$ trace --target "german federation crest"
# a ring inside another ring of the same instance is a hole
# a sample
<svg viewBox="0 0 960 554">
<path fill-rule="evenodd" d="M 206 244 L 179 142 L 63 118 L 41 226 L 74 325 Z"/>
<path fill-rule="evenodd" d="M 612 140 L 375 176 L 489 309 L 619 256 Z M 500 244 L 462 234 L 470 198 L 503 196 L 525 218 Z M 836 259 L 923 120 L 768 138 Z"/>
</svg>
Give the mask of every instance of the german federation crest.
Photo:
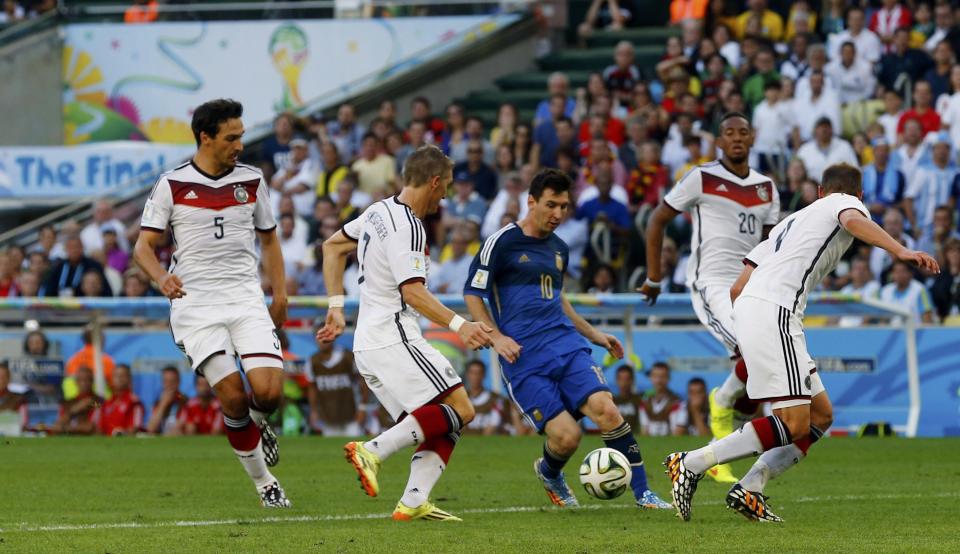
<svg viewBox="0 0 960 554">
<path fill-rule="evenodd" d="M 765 202 L 769 200 L 770 196 L 767 190 L 765 185 L 758 185 L 756 189 L 757 190 L 757 194 L 760 199 Z"/>
<path fill-rule="evenodd" d="M 234 188 L 234 197 L 237 202 L 241 204 L 246 204 L 249 198 L 249 195 L 246 190 L 244 186 L 238 186 Z"/>
</svg>

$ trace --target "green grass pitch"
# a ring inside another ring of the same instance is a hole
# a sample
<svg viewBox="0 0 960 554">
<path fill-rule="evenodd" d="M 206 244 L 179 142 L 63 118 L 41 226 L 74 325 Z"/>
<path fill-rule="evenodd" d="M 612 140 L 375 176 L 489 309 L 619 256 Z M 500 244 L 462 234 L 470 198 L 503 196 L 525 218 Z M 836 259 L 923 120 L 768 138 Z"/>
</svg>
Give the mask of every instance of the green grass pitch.
<svg viewBox="0 0 960 554">
<path fill-rule="evenodd" d="M 463 552 L 751 552 L 960 552 L 960 440 L 828 439 L 813 447 L 810 457 L 767 488 L 774 511 L 786 519 L 783 525 L 751 523 L 721 505 L 727 488 L 705 478 L 697 494 L 691 523 L 683 523 L 670 512 L 646 512 L 633 508 L 630 493 L 607 503 L 587 497 L 575 476 L 582 454 L 603 444 L 597 436 L 586 437 L 567 473 L 585 509 L 560 511 L 551 508 L 531 469 L 541 444 L 539 438 L 468 437 L 461 441 L 449 468 L 432 496 L 440 506 L 464 518 L 464 523 L 394 522 L 387 518 L 405 485 L 409 452 L 398 454 L 386 463 L 381 474 L 381 497 L 366 498 L 341 453 L 342 439 L 281 438 L 281 463 L 275 470 L 295 507 L 287 510 L 264 510 L 224 438 L 92 438 L 0 439 L 0 552 Z M 669 451 L 699 446 L 697 438 L 640 438 L 652 486 L 668 499 L 668 483 L 659 463 Z M 736 472 L 744 472 L 749 462 L 735 463 Z"/>
</svg>

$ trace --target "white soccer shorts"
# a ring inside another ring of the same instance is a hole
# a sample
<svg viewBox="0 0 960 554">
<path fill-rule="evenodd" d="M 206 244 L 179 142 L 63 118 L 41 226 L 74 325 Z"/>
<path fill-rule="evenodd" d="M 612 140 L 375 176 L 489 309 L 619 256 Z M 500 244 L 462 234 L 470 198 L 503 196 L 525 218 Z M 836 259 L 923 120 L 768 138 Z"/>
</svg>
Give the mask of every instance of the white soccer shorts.
<svg viewBox="0 0 960 554">
<path fill-rule="evenodd" d="M 738 344 L 732 319 L 732 306 L 730 298 L 730 287 L 715 285 L 701 288 L 691 292 L 691 299 L 694 310 L 699 320 L 714 337 L 719 342 L 725 347 L 731 357 L 736 356 Z"/>
<path fill-rule="evenodd" d="M 354 352 L 357 367 L 370 389 L 395 421 L 404 413 L 408 414 L 446 394 L 452 389 L 461 385 L 461 379 L 448 360 L 422 337 L 417 337 L 408 341 L 381 348 Z"/>
<path fill-rule="evenodd" d="M 212 364 L 209 372 L 203 370 L 202 365 L 213 356 L 222 354 L 232 358 L 238 356 L 244 371 L 262 367 L 283 368 L 283 360 L 279 340 L 275 333 L 273 323 L 263 299 L 250 299 L 233 303 L 213 305 L 193 305 L 174 302 L 170 314 L 171 330 L 176 343 L 186 355 L 191 366 L 196 371 L 200 370 L 212 386 L 237 370 L 234 364 Z"/>
<path fill-rule="evenodd" d="M 747 366 L 748 376 L 746 391 L 751 400 L 772 402 L 773 409 L 809 404 L 812 397 L 825 391 L 814 362 L 808 352 L 801 319 L 789 310 L 772 302 L 753 297 L 739 297 L 734 305 L 733 314 L 734 326 L 741 353 Z"/>
</svg>

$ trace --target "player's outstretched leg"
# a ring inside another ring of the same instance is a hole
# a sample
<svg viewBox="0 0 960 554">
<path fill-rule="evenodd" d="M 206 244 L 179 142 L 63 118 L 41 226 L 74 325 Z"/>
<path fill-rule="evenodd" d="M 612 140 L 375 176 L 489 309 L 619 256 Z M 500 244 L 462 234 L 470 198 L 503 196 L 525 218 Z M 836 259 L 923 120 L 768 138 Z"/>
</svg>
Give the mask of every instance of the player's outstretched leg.
<svg viewBox="0 0 960 554">
<path fill-rule="evenodd" d="M 568 412 L 562 411 L 545 424 L 543 430 L 547 437 L 543 449 L 543 456 L 534 461 L 534 471 L 544 488 L 551 502 L 555 505 L 561 507 L 578 507 L 579 503 L 566 481 L 563 471 L 564 466 L 579 446 L 581 435 L 580 427 Z"/>
<path fill-rule="evenodd" d="M 691 516 L 692 500 L 698 482 L 709 468 L 720 463 L 734 461 L 793 443 L 791 428 L 778 415 L 756 419 L 746 424 L 734 433 L 694 451 L 673 453 L 664 462 L 671 480 L 674 503 L 681 518 L 688 522 Z M 797 406 L 779 411 L 783 412 L 808 410 L 807 406 Z M 802 417 L 788 417 L 795 429 Z M 800 433 L 798 428 L 796 433 L 805 437 L 807 432 Z M 809 416 L 805 422 L 809 428 Z"/>
<path fill-rule="evenodd" d="M 240 374 L 236 370 L 235 360 L 225 355 L 215 355 L 202 367 L 206 376 L 215 381 L 214 388 L 223 413 L 226 435 L 238 459 L 257 488 L 263 507 L 289 507 L 290 503 L 278 481 L 267 468 L 260 431 L 251 419 L 249 403 Z M 218 379 L 221 374 L 226 376 Z"/>
<path fill-rule="evenodd" d="M 430 493 L 445 470 L 456 444 L 460 437 L 459 432 L 429 439 L 418 448 L 411 459 L 409 479 L 404 494 L 398 503 L 392 516 L 395 521 L 407 521 L 417 519 L 440 521 L 462 521 L 461 519 L 438 508 L 429 500 Z"/>
<path fill-rule="evenodd" d="M 604 390 L 595 392 L 589 396 L 585 404 L 581 407 L 581 411 L 597 424 L 601 432 L 605 445 L 623 454 L 631 465 L 632 473 L 631 486 L 637 505 L 642 508 L 649 509 L 673 509 L 672 505 L 662 499 L 653 491 L 649 487 L 644 465 L 639 446 L 632 432 L 632 428 L 623 418 L 613 400 L 610 392 Z"/>
<path fill-rule="evenodd" d="M 279 446 L 276 434 L 268 421 L 269 417 L 277 410 L 282 399 L 283 379 L 282 369 L 268 367 L 251 369 L 246 373 L 251 384 L 252 394 L 250 400 L 250 416 L 260 431 L 262 439 L 262 447 L 267 465 L 274 468 L 279 462 Z"/>
</svg>

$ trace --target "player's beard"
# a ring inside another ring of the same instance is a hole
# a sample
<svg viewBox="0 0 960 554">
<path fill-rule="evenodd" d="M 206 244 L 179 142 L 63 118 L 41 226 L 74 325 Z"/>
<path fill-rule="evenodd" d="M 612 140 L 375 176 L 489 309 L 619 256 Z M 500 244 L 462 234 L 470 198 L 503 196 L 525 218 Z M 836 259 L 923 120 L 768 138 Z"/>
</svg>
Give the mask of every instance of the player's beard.
<svg viewBox="0 0 960 554">
<path fill-rule="evenodd" d="M 735 164 L 740 164 L 744 162 L 749 159 L 749 150 L 746 154 L 741 156 L 729 155 L 726 156 L 729 161 Z"/>
</svg>

